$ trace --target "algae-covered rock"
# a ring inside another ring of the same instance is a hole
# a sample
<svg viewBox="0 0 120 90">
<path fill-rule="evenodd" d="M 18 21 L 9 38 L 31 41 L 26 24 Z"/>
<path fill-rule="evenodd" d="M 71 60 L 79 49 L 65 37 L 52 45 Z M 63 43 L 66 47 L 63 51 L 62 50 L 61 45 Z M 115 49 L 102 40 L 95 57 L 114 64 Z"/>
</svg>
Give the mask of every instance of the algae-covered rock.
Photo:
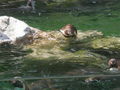
<svg viewBox="0 0 120 90">
<path fill-rule="evenodd" d="M 58 58 L 62 58 L 68 56 L 74 57 L 74 53 L 72 53 L 80 50 L 81 50 L 80 48 L 82 47 L 78 45 L 82 43 L 80 42 L 88 38 L 90 39 L 90 38 L 92 39 L 96 37 L 98 37 L 96 38 L 100 37 L 104 35 L 100 32 L 95 31 L 79 32 L 78 33 L 77 39 L 70 37 L 72 38 L 67 38 L 63 36 L 60 32 L 56 31 L 47 32 L 39 31 L 34 37 L 34 42 L 32 44 L 28 45 L 25 46 L 25 48 L 29 49 L 29 48 L 33 50 L 33 53 L 30 54 L 30 56 L 35 57 L 42 57 L 40 58 L 44 57 L 42 58 L 48 57 L 46 58 L 50 57 L 54 57 L 54 56 Z"/>
<path fill-rule="evenodd" d="M 100 37 L 102 38 L 98 38 L 94 39 L 82 44 L 83 45 L 78 44 L 80 45 L 77 45 L 77 47 L 80 47 L 88 49 L 96 53 L 98 53 L 102 55 L 107 56 L 109 58 L 120 58 L 119 56 L 120 52 L 120 37 Z"/>
<path fill-rule="evenodd" d="M 55 67 L 56 68 L 55 71 L 58 72 L 62 72 L 58 69 L 63 68 L 67 68 L 62 71 L 63 72 L 68 71 L 76 68 L 83 67 L 93 67 L 102 68 L 102 69 L 106 68 L 106 62 L 107 58 L 106 57 L 96 53 L 90 51 L 86 49 L 81 49 L 81 47 L 78 47 L 77 49 L 77 45 L 81 44 L 82 39 L 83 40 L 86 40 L 87 38 L 91 39 L 100 38 L 104 35 L 100 32 L 94 31 L 91 32 L 91 31 L 82 32 L 78 31 L 78 34 L 77 39 L 73 38 L 67 38 L 63 36 L 60 32 L 56 31 L 46 32 L 40 31 L 35 37 L 34 35 L 35 42 L 34 40 L 33 44 L 32 44 L 25 46 L 25 48 L 30 49 L 33 51 L 33 52 L 27 55 L 26 58 L 28 58 L 32 60 L 35 64 L 39 64 L 37 68 L 42 68 L 43 65 L 40 65 L 44 62 L 47 62 L 47 65 L 43 67 L 45 67 L 49 68 L 49 71 L 51 71 L 50 67 L 51 68 Z M 30 60 L 29 62 L 25 62 L 28 63 L 25 65 L 30 66 L 31 66 Z M 38 63 L 35 63 L 36 62 Z"/>
<path fill-rule="evenodd" d="M 116 50 L 119 50 L 119 42 L 120 42 L 118 37 L 104 37 L 102 33 L 97 31 L 86 31 L 84 32 L 78 31 L 78 34 L 76 39 L 74 38 L 67 38 L 62 35 L 59 31 L 53 31 L 49 32 L 39 31 L 34 37 L 34 41 L 32 44 L 24 46 L 26 47 L 24 48 L 31 49 L 33 52 L 27 55 L 26 58 L 32 59 L 32 65 L 34 61 L 34 64 L 38 66 L 37 68 L 42 68 L 46 67 L 48 71 L 52 71 L 53 67 L 55 71 L 60 73 L 62 69 L 62 73 L 65 72 L 68 74 L 69 73 L 74 73 L 74 75 L 76 71 L 81 73 L 85 72 L 80 70 L 83 70 L 77 68 L 82 68 L 86 69 L 85 71 L 88 72 L 87 70 L 89 68 L 101 68 L 101 70 L 103 70 L 107 68 L 107 64 L 108 56 L 105 54 L 104 53 L 105 48 L 108 52 L 112 50 L 116 52 Z M 31 66 L 31 59 L 28 63 L 27 61 L 26 64 L 27 66 Z M 103 53 L 96 52 L 97 49 L 102 51 Z M 43 62 L 48 62 L 44 65 L 43 67 Z M 65 69 L 63 71 L 63 68 L 67 68 Z M 39 70 L 38 70 L 39 72 L 41 71 Z"/>
<path fill-rule="evenodd" d="M 108 37 L 104 38 L 96 39 L 94 40 L 89 42 L 89 47 L 93 48 L 94 49 L 105 49 L 116 50 L 120 50 L 120 38 L 118 37 Z"/>
<path fill-rule="evenodd" d="M 81 75 L 97 73 L 104 72 L 104 71 L 107 67 L 107 58 L 104 56 L 94 53 L 85 50 L 81 50 L 74 53 L 60 50 L 56 49 L 50 50 L 43 50 L 45 49 L 41 50 L 37 53 L 32 53 L 27 56 L 26 57 L 24 63 L 24 69 L 23 67 L 24 73 L 28 73 L 28 75 L 34 76 L 40 76 L 41 74 L 54 75 Z"/>
</svg>

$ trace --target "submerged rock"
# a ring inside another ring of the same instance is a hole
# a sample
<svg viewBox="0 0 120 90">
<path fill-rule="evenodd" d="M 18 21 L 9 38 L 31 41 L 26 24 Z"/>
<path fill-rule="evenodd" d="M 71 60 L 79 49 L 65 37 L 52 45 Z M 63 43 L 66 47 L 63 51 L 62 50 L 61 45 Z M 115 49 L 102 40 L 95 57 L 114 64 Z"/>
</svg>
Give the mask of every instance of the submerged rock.
<svg viewBox="0 0 120 90">
<path fill-rule="evenodd" d="M 71 65 L 67 67 L 71 67 L 78 68 L 77 65 L 81 67 L 92 67 L 105 68 L 105 62 L 107 59 L 106 57 L 92 52 L 86 49 L 83 50 L 81 47 L 82 46 L 78 47 L 76 46 L 80 44 L 82 45 L 83 42 L 80 41 L 84 40 L 88 41 L 85 39 L 87 38 L 91 39 L 89 38 L 101 37 L 103 36 L 101 32 L 93 31 L 82 32 L 78 31 L 78 35 L 76 39 L 71 37 L 69 38 L 64 37 L 60 32 L 56 31 L 47 32 L 39 31 L 34 37 L 34 42 L 31 44 L 24 47 L 33 51 L 33 52 L 25 57 L 30 58 L 37 60 L 38 61 L 44 61 L 49 62 L 50 60 L 50 65 L 47 66 L 51 66 L 48 68 L 55 66 L 58 64 L 60 64 L 64 65 L 68 63 Z"/>
<path fill-rule="evenodd" d="M 107 63 L 108 57 L 103 53 L 95 52 L 95 50 L 100 49 L 104 52 L 104 46 L 107 47 L 106 51 L 113 50 L 113 52 L 116 52 L 117 47 L 119 50 L 119 38 L 117 37 L 104 37 L 102 33 L 97 31 L 86 31 L 84 32 L 78 31 L 78 34 L 76 39 L 74 38 L 67 38 L 63 36 L 60 32 L 56 31 L 45 32 L 43 31 L 38 31 L 34 37 L 34 41 L 32 44 L 25 46 L 25 48 L 30 49 L 33 51 L 33 52 L 26 56 L 28 58 L 34 60 L 36 60 L 38 65 L 38 61 L 42 61 L 48 62 L 47 68 L 48 66 L 49 68 L 49 69 L 53 67 L 60 68 L 67 66 L 71 70 L 73 70 L 73 72 L 71 73 L 75 74 L 76 68 L 91 68 L 89 67 L 97 68 L 101 68 L 101 72 L 105 70 L 108 66 Z M 61 67 L 56 66 L 59 64 L 59 65 L 63 64 L 62 65 Z M 110 44 L 115 46 L 114 47 L 110 46 Z M 28 67 L 29 65 L 31 63 L 28 63 Z M 68 69 L 67 67 L 68 72 L 70 72 Z M 80 72 L 78 73 L 82 73 L 84 72 Z M 96 45 L 97 44 L 97 47 L 95 47 Z M 116 38 L 116 42 L 115 40 Z M 95 43 L 96 41 L 97 43 Z M 69 66 L 68 64 L 69 62 Z M 58 69 L 57 71 L 59 71 Z M 114 43 L 115 42 L 117 43 Z M 40 66 L 40 63 L 39 64 Z M 39 70 L 38 71 L 39 73 Z M 63 71 L 64 73 L 64 70 Z"/>
</svg>

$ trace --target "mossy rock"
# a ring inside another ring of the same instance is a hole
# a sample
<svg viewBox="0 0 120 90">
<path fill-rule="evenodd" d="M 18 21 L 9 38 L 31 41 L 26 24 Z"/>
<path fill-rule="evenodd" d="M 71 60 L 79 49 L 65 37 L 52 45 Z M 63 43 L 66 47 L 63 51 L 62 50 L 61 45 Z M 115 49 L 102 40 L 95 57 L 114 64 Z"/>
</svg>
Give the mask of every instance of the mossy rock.
<svg viewBox="0 0 120 90">
<path fill-rule="evenodd" d="M 61 73 L 65 73 L 72 70 L 79 68 L 98 68 L 105 69 L 107 66 L 107 58 L 104 56 L 90 51 L 86 49 L 81 49 L 81 47 L 76 48 L 76 46 L 82 43 L 83 44 L 89 41 L 86 39 L 93 40 L 96 38 L 100 38 L 104 36 L 103 35 L 101 32 L 93 31 L 79 32 L 78 30 L 78 35 L 77 39 L 73 38 L 65 38 L 61 33 L 56 31 L 51 31 L 53 32 L 47 32 L 43 34 L 45 34 L 45 38 L 43 35 L 39 34 L 40 35 L 34 43 L 26 46 L 25 48 L 30 49 L 33 51 L 32 53 L 28 54 L 25 58 L 29 59 L 26 62 L 25 60 L 26 71 L 28 70 L 27 67 L 34 63 L 34 66 L 35 64 L 37 68 L 34 69 L 39 71 L 43 70 L 39 68 L 41 68 L 46 69 L 44 68 L 48 69 L 44 71 L 48 71 L 52 73 L 55 72 L 53 73 L 57 72 L 57 74 Z M 53 71 L 53 67 L 54 69 L 56 71 Z M 85 41 L 85 42 L 83 41 L 84 39 Z"/>
<path fill-rule="evenodd" d="M 104 38 L 98 39 L 92 41 L 91 40 L 89 44 L 90 46 L 88 47 L 92 47 L 94 49 L 105 49 L 116 50 L 120 50 L 120 38 L 118 37 L 108 37 Z"/>
</svg>

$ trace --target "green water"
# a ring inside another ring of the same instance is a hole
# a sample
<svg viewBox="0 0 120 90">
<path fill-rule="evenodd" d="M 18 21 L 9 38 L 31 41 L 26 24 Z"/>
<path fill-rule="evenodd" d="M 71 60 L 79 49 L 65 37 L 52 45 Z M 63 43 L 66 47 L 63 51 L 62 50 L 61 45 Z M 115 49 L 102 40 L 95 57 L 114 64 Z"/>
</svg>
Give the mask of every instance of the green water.
<svg viewBox="0 0 120 90">
<path fill-rule="evenodd" d="M 25 21 L 27 23 L 31 26 L 35 27 L 42 30 L 49 31 L 54 30 L 58 30 L 62 27 L 67 24 L 71 24 L 75 25 L 75 27 L 79 30 L 83 30 L 81 31 L 88 30 L 96 30 L 100 31 L 104 33 L 104 35 L 115 36 L 120 36 L 119 32 L 120 28 L 120 24 L 119 26 L 120 20 L 120 14 L 119 9 L 115 10 L 108 9 L 102 10 L 101 10 L 97 12 L 93 13 L 93 12 L 80 13 L 79 15 L 79 10 L 76 14 L 76 12 L 57 12 L 49 13 L 45 12 L 41 13 L 40 17 L 38 14 L 39 12 L 35 14 L 30 13 L 26 13 L 22 14 L 22 12 L 19 12 L 13 11 L 13 13 L 10 13 L 6 11 L 3 11 L 3 14 L 0 15 L 5 15 L 12 16 L 21 20 Z M 78 14 L 78 16 L 75 15 Z"/>
<path fill-rule="evenodd" d="M 29 84 L 30 90 L 74 90 L 72 89 L 77 90 L 118 90 L 120 89 L 119 85 L 120 81 L 120 77 L 113 77 L 105 78 L 104 80 L 89 82 L 85 82 L 85 79 L 89 77 L 83 78 L 75 77 L 73 78 L 60 78 L 62 79 L 57 78 L 49 79 L 51 78 L 44 79 L 46 78 L 42 79 L 32 80 L 28 80 L 24 81 L 28 84 Z M 4 82 L 0 82 L 0 89 L 3 90 L 25 90 L 22 88 L 14 87 L 11 83 L 10 81 L 2 81 Z"/>
<path fill-rule="evenodd" d="M 120 13 L 115 11 L 113 11 L 106 13 L 103 11 L 102 11 L 97 14 L 93 14 L 83 15 L 75 16 L 69 13 L 44 13 L 40 15 L 42 16 L 39 16 L 35 15 L 35 17 L 30 15 L 20 16 L 19 15 L 15 17 L 23 20 L 25 21 L 25 22 L 34 27 L 38 28 L 42 30 L 58 30 L 62 27 L 67 24 L 71 24 L 75 25 L 78 30 L 83 30 L 81 31 L 88 30 L 97 30 L 102 32 L 106 35 L 108 35 L 119 36 L 120 34 L 119 35 L 120 25 L 119 27 L 120 19 Z M 110 16 L 108 15 L 111 14 Z"/>
<path fill-rule="evenodd" d="M 25 56 L 31 53 L 33 51 L 29 50 L 23 50 L 22 47 L 17 47 L 6 45 L 5 46 L 1 46 L 0 51 L 0 80 L 2 80 L 4 81 L 0 81 L 0 89 L 3 90 L 12 90 L 15 88 L 11 83 L 10 81 L 9 78 L 14 79 L 12 78 L 18 76 L 23 77 L 23 78 L 27 83 L 29 85 L 34 89 L 31 90 L 71 90 L 75 89 L 76 90 L 104 90 L 108 89 L 109 90 L 113 90 L 117 88 L 120 88 L 119 86 L 120 76 L 114 76 L 120 73 L 111 73 L 107 71 L 107 69 L 104 70 L 100 68 L 88 67 L 83 66 L 79 63 L 67 62 L 65 62 L 65 60 L 60 61 L 55 58 L 49 57 L 51 58 L 45 59 L 43 60 L 39 58 L 39 59 L 26 58 Z M 85 80 L 90 77 L 100 77 L 101 79 L 96 81 L 96 80 L 92 82 L 86 82 Z M 109 74 L 114 75 L 111 77 L 103 76 L 106 75 L 110 75 Z M 18 88 L 17 90 L 23 90 L 22 88 Z M 95 75 L 93 76 L 86 76 L 88 75 Z M 80 76 L 78 77 L 71 77 L 73 76 Z M 35 77 L 42 77 L 36 79 Z M 97 76 L 97 75 L 101 75 L 102 76 Z M 89 65 L 88 63 L 85 65 Z M 9 80 L 6 80 L 4 79 L 8 79 Z"/>
<path fill-rule="evenodd" d="M 0 78 L 2 79 L 11 78 L 16 76 L 27 77 L 38 77 L 56 76 L 73 75 L 86 75 L 107 74 L 112 74 L 98 68 L 90 67 L 83 67 L 81 64 L 77 63 L 72 63 L 64 62 L 64 60 L 58 62 L 56 58 L 51 57 L 46 60 L 38 59 L 26 58 L 24 57 L 32 52 L 29 50 L 24 51 L 22 48 L 17 48 L 9 46 L 4 46 L 0 48 Z M 38 14 L 24 13 L 26 14 L 14 13 L 16 12 L 12 13 L 5 12 L 0 15 L 9 15 L 24 21 L 30 25 L 31 26 L 47 31 L 56 30 L 58 30 L 67 23 L 75 25 L 78 30 L 83 30 L 81 31 L 90 30 L 97 30 L 102 32 L 107 36 L 120 36 L 120 27 L 119 22 L 120 24 L 120 14 L 119 9 L 116 10 L 102 10 L 96 13 L 92 13 L 66 12 L 62 12 L 47 13 L 43 13 L 39 16 Z M 89 83 L 84 82 L 87 77 L 86 78 L 82 78 L 62 79 L 48 79 L 44 81 L 40 80 L 34 80 L 32 81 L 28 80 L 28 83 L 34 82 L 37 88 L 37 85 L 41 85 L 42 89 L 41 90 L 69 90 L 74 90 L 72 89 L 79 90 L 119 90 L 120 77 L 108 78 L 106 78 L 103 80 L 97 82 Z M 13 90 L 14 87 L 8 82 L 0 82 L 0 89 L 3 90 Z M 49 86 L 44 86 L 44 84 L 37 84 L 40 83 L 45 81 L 45 85 L 49 83 L 53 83 L 49 85 L 53 88 L 47 87 Z M 86 72 L 83 74 L 84 70 Z M 88 65 L 89 63 L 85 64 Z"/>
</svg>

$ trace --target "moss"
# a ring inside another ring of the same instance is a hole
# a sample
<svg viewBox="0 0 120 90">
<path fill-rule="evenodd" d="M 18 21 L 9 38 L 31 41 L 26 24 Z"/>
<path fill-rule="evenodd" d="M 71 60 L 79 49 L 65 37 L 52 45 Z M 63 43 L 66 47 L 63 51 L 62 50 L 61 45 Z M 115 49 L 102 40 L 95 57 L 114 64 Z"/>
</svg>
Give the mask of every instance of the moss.
<svg viewBox="0 0 120 90">
<path fill-rule="evenodd" d="M 61 73 L 74 69 L 81 67 L 95 67 L 102 68 L 100 69 L 106 68 L 106 63 L 107 59 L 106 57 L 96 53 L 94 53 L 88 50 L 82 49 L 81 50 L 81 46 L 76 46 L 79 44 L 81 44 L 81 40 L 83 40 L 88 38 L 90 40 L 95 40 L 99 38 L 102 38 L 103 34 L 100 34 L 102 33 L 96 31 L 78 32 L 78 36 L 76 41 L 74 38 L 66 38 L 59 32 L 53 31 L 51 32 L 47 32 L 45 35 L 49 36 L 47 37 L 41 36 L 39 40 L 37 38 L 37 43 L 36 41 L 31 45 L 26 46 L 26 48 L 30 48 L 34 51 L 32 53 L 27 55 L 26 58 L 31 58 L 33 59 L 29 59 L 27 62 L 39 62 L 38 66 L 42 61 L 45 66 L 39 65 L 42 67 L 40 68 L 46 67 L 47 69 L 54 66 L 54 67 L 58 68 L 56 70 L 56 72 L 60 70 L 58 69 L 62 69 L 60 71 Z M 64 67 L 66 68 L 65 71 L 61 72 L 61 71 L 63 68 Z M 49 67 L 49 63 L 50 65 L 54 65 Z M 52 73 L 53 73 L 50 69 L 49 71 Z M 44 62 L 47 62 L 45 65 Z M 27 65 L 28 67 L 30 63 Z M 51 39 L 49 38 L 54 37 Z M 85 43 L 89 41 L 85 40 L 87 41 Z M 84 45 L 84 42 L 82 42 L 83 43 Z M 55 63 L 56 62 L 58 63 Z M 70 68 L 67 68 L 68 67 Z"/>
<path fill-rule="evenodd" d="M 25 58 L 24 63 L 23 71 L 27 76 L 29 72 L 29 74 L 34 75 L 39 75 L 37 76 L 41 75 L 41 72 L 45 73 L 43 74 L 51 75 L 55 75 L 53 74 L 58 75 L 65 74 L 67 72 L 80 68 L 96 68 L 105 69 L 107 67 L 106 62 L 107 58 L 104 56 L 102 56 L 98 54 L 93 53 L 88 51 L 82 50 L 74 53 L 63 51 L 56 52 L 54 48 L 54 51 L 51 51 L 49 50 L 50 53 L 46 52 L 48 51 L 46 49 L 45 52 L 43 52 L 44 50 L 40 52 L 36 55 L 33 56 L 29 55 Z M 46 56 L 42 55 L 45 54 L 46 54 Z M 34 71 L 36 72 L 31 72 Z M 27 73 L 25 73 L 26 71 Z"/>
<path fill-rule="evenodd" d="M 32 66 L 28 64 L 30 64 L 30 63 L 31 62 L 36 62 L 35 66 L 41 66 L 38 68 L 42 67 L 40 68 L 45 68 L 46 66 L 46 69 L 50 69 L 48 71 L 51 73 L 64 73 L 71 70 L 76 69 L 80 67 L 96 67 L 104 69 L 106 68 L 106 62 L 107 58 L 104 56 L 97 54 L 91 52 L 86 50 L 80 50 L 76 52 L 65 51 L 60 48 L 56 47 L 54 47 L 50 49 L 46 48 L 42 48 L 32 47 L 33 51 L 34 52 L 25 57 L 28 58 L 33 58 L 31 59 L 27 59 L 29 60 L 25 62 L 27 66 Z M 53 68 L 52 67 L 56 68 L 55 72 L 52 71 L 51 70 L 53 70 L 49 68 Z M 63 68 L 67 68 L 63 70 L 62 70 Z M 39 70 L 39 73 L 41 70 L 43 69 Z M 46 62 L 46 64 L 43 63 Z M 29 63 L 27 63 L 27 62 L 29 62 Z M 38 69 L 37 67 L 36 69 Z M 34 63 L 31 63 L 32 64 Z M 61 72 L 58 72 L 59 71 Z"/>
<path fill-rule="evenodd" d="M 94 48 L 95 49 L 99 49 L 99 48 L 103 49 L 107 49 L 120 50 L 120 38 L 118 37 L 106 37 L 108 38 L 103 38 L 94 40 L 90 42 L 90 46 Z"/>
</svg>

